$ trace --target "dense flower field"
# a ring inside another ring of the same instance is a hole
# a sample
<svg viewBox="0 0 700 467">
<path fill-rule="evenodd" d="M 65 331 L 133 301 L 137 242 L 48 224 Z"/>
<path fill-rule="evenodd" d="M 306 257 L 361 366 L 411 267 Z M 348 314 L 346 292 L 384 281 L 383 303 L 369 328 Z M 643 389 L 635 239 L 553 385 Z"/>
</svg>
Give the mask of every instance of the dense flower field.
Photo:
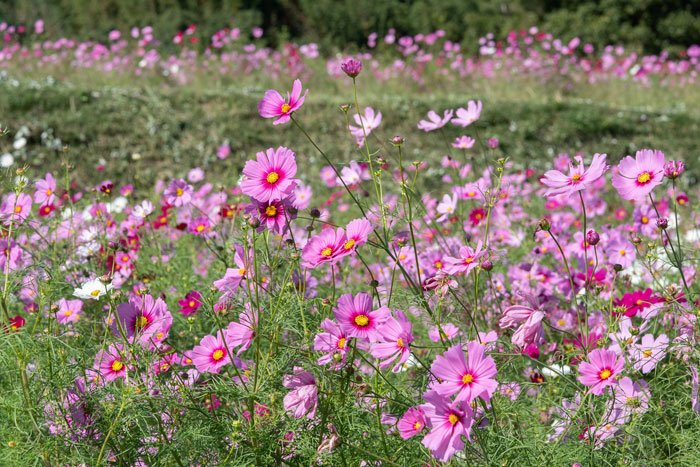
<svg viewBox="0 0 700 467">
<path fill-rule="evenodd" d="M 641 55 L 620 45 L 610 45 L 599 51 L 575 37 L 564 40 L 533 27 L 528 30 L 513 31 L 505 38 L 497 38 L 489 34 L 479 40 L 478 56 L 463 53 L 459 44 L 446 40 L 444 31 L 398 37 L 393 29 L 383 37 L 373 32 L 367 39 L 368 52 L 358 52 L 352 58 L 366 62 L 365 73 L 370 73 L 378 81 L 405 80 L 427 85 L 437 77 L 452 81 L 478 77 L 489 79 L 530 76 L 544 82 L 564 80 L 567 87 L 580 83 L 598 83 L 610 80 L 619 80 L 648 85 L 653 81 L 672 86 L 694 85 L 700 68 L 700 45 L 693 45 L 675 57 L 665 51 L 655 55 Z M 263 75 L 267 77 L 309 77 L 316 71 L 325 69 L 330 76 L 339 77 L 340 64 L 351 57 L 347 55 L 324 59 L 315 43 L 300 44 L 288 42 L 278 49 L 265 46 L 264 31 L 259 27 L 246 32 L 235 26 L 218 31 L 211 37 L 199 37 L 196 24 L 177 32 L 171 40 L 159 41 L 150 25 L 124 32 L 114 30 L 102 41 L 82 42 L 71 38 L 43 39 L 44 21 L 38 20 L 32 28 L 1 23 L 0 29 L 4 42 L 0 55 L 0 68 L 24 71 L 53 70 L 95 71 L 108 74 L 138 76 L 159 76 L 174 84 L 186 84 L 198 75 L 215 73 L 224 76 Z M 179 48 L 178 54 L 163 46 L 173 44 Z M 207 44 L 203 53 L 201 44 Z"/>
<path fill-rule="evenodd" d="M 588 153 L 553 157 L 545 174 L 512 164 L 498 139 L 474 129 L 484 107 L 480 101 L 455 102 L 453 109 L 434 109 L 414 125 L 420 131 L 445 135 L 445 128 L 458 128 L 463 135 L 446 143 L 442 161 L 409 160 L 411 141 L 400 136 L 379 143 L 368 136 L 382 123 L 382 112 L 362 104 L 355 83 L 366 75 L 389 76 L 393 72 L 363 55 L 370 67 L 355 59 L 329 60 L 328 72 L 337 79 L 351 80 L 354 92 L 340 112 L 348 132 L 341 144 L 355 150 L 355 160 L 337 160 L 334 148 L 320 148 L 305 121 L 305 102 L 315 97 L 300 79 L 259 96 L 258 118 L 269 120 L 271 132 L 294 129 L 311 142 L 326 165 L 314 168 L 292 147 L 259 147 L 238 178 L 182 167 L 182 178 L 157 181 L 153 193 L 136 191 L 123 181 L 97 180 L 90 186 L 78 186 L 71 173 L 79 157 L 64 147 L 60 172 L 35 173 L 7 162 L 0 208 L 1 327 L 3 464 L 90 465 L 511 465 L 601 465 L 674 462 L 691 465 L 700 461 L 695 441 L 700 430 L 698 384 L 697 187 L 689 186 L 684 164 L 660 149 L 642 149 L 628 156 Z M 565 73 L 587 79 L 640 79 L 655 74 L 676 84 L 693 83 L 698 47 L 687 50 L 691 59 L 642 58 L 607 49 L 597 64 L 572 53 L 579 43 L 563 44 L 533 29 L 498 45 L 485 37 L 481 61 L 465 61 L 453 44 L 439 43 L 440 33 L 418 38 L 382 38 L 405 57 L 397 69 L 421 80 L 421 63 L 433 62 L 435 73 Z M 256 48 L 208 54 L 203 62 L 186 48 L 179 57 L 161 58 L 146 30 L 132 30 L 135 48 L 114 31 L 109 46 L 62 41 L 26 47 L 16 40 L 17 30 L 0 25 L 6 32 L 3 66 L 43 66 L 55 63 L 135 73 L 143 69 L 188 70 L 189 64 L 305 77 L 302 55 L 314 60 L 313 46 L 289 46 L 283 53 Z M 231 29 L 212 38 L 213 48 L 223 50 L 240 36 Z M 195 33 L 187 30 L 174 38 L 184 45 Z M 230 149 L 222 145 L 218 157 L 227 158 Z"/>
</svg>

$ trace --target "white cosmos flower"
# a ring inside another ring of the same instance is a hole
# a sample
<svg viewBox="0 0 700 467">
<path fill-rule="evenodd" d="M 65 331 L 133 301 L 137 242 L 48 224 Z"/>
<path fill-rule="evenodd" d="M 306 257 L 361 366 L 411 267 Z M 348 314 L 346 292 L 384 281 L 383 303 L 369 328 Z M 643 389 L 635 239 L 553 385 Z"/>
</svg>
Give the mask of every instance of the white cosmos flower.
<svg viewBox="0 0 700 467">
<path fill-rule="evenodd" d="M 1 156 L 0 157 L 0 167 L 5 168 L 7 168 L 11 166 L 14 162 L 14 158 L 11 153 L 6 153 Z"/>
<path fill-rule="evenodd" d="M 140 204 L 135 206 L 132 213 L 135 217 L 143 219 L 152 213 L 154 208 L 153 204 L 149 200 L 145 200 Z"/>
<path fill-rule="evenodd" d="M 567 375 L 571 373 L 571 367 L 567 365 L 562 366 L 557 364 L 552 364 L 548 367 L 542 367 L 542 375 L 550 378 L 554 378 L 558 377 L 562 375 Z"/>
<path fill-rule="evenodd" d="M 94 279 L 88 281 L 83 284 L 81 288 L 76 288 L 73 295 L 81 299 L 87 299 L 98 300 L 102 296 L 106 294 L 113 287 L 111 283 L 107 284 L 103 284 L 99 279 Z"/>
<path fill-rule="evenodd" d="M 20 137 L 15 139 L 13 143 L 13 147 L 15 150 L 19 150 L 25 147 L 27 142 L 27 139 L 23 137 Z"/>
</svg>

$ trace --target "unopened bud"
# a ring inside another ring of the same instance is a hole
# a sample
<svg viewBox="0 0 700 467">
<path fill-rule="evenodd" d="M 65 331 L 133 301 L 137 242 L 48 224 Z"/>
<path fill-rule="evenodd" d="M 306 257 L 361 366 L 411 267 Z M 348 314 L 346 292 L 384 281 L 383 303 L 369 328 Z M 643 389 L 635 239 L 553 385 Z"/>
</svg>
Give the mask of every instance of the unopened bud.
<svg viewBox="0 0 700 467">
<path fill-rule="evenodd" d="M 297 208 L 293 206 L 290 206 L 286 208 L 286 209 L 289 215 L 295 215 L 298 213 L 298 209 Z"/>
<path fill-rule="evenodd" d="M 260 220 L 256 217 L 250 217 L 247 222 L 247 223 L 251 228 L 256 229 L 260 226 Z"/>
<path fill-rule="evenodd" d="M 668 226 L 668 219 L 663 217 L 657 219 L 657 227 L 662 230 L 665 230 Z"/>
<path fill-rule="evenodd" d="M 320 217 L 321 213 L 319 209 L 315 208 L 312 208 L 310 212 L 310 216 L 315 219 Z"/>
<path fill-rule="evenodd" d="M 617 263 L 613 265 L 613 268 L 615 272 L 620 272 L 623 268 L 621 264 Z"/>
<path fill-rule="evenodd" d="M 546 218 L 543 217 L 538 221 L 537 228 L 544 231 L 549 231 L 551 227 L 550 221 Z"/>
<path fill-rule="evenodd" d="M 634 336 L 638 335 L 640 332 L 640 328 L 636 326 L 631 326 L 629 329 L 630 334 Z"/>
<path fill-rule="evenodd" d="M 638 235 L 634 234 L 631 238 L 631 242 L 635 245 L 637 245 L 641 244 L 642 240 L 641 239 Z"/>
<path fill-rule="evenodd" d="M 394 136 L 391 141 L 393 145 L 397 146 L 401 146 L 404 142 L 404 141 L 403 137 L 396 135 L 398 136 Z"/>
<path fill-rule="evenodd" d="M 599 235 L 596 231 L 591 229 L 587 232 L 586 237 L 586 242 L 590 245 L 594 246 L 598 244 L 600 240 L 600 236 Z"/>
<path fill-rule="evenodd" d="M 494 149 L 496 149 L 499 145 L 499 140 L 496 138 L 490 138 L 488 142 L 488 144 L 489 148 Z"/>
<path fill-rule="evenodd" d="M 400 247 L 406 246 L 409 242 L 410 234 L 408 231 L 400 231 L 395 234 L 393 238 L 395 244 Z"/>
<path fill-rule="evenodd" d="M 493 268 L 493 263 L 489 260 L 487 259 L 481 262 L 481 268 L 487 271 L 491 271 Z"/>
</svg>

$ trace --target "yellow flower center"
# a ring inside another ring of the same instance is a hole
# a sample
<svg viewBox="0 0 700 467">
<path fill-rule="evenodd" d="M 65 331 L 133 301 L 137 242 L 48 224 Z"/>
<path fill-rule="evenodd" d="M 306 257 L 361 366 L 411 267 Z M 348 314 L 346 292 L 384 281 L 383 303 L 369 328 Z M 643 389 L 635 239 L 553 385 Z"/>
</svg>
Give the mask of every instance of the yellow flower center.
<svg viewBox="0 0 700 467">
<path fill-rule="evenodd" d="M 271 172 L 267 175 L 266 180 L 269 184 L 275 184 L 279 179 L 279 174 L 275 172 Z"/>
<path fill-rule="evenodd" d="M 649 220 L 648 217 L 644 216 L 641 218 L 641 222 L 644 224 L 647 224 Z"/>
<path fill-rule="evenodd" d="M 217 350 L 213 353 L 212 358 L 214 361 L 218 361 L 222 359 L 224 355 L 224 352 L 221 350 Z"/>
<path fill-rule="evenodd" d="M 192 308 L 195 307 L 195 302 L 193 301 L 189 301 L 188 305 Z"/>
<path fill-rule="evenodd" d="M 355 317 L 354 321 L 356 325 L 363 327 L 367 326 L 369 323 L 369 319 L 366 315 L 362 314 Z"/>
<path fill-rule="evenodd" d="M 578 182 L 581 178 L 581 175 L 580 174 L 577 174 L 573 175 L 572 179 L 574 182 Z"/>
<path fill-rule="evenodd" d="M 22 207 L 21 206 L 17 206 L 15 209 L 16 214 L 17 213 L 21 213 L 22 209 Z"/>
<path fill-rule="evenodd" d="M 72 315 L 72 311 L 71 310 L 67 310 L 63 313 L 65 314 L 63 315 L 67 317 Z"/>
<path fill-rule="evenodd" d="M 176 191 L 176 195 L 178 196 L 182 196 L 184 192 L 183 191 L 181 188 L 177 188 Z"/>
<path fill-rule="evenodd" d="M 420 430 L 422 426 L 420 422 L 416 421 L 414 425 L 413 426 L 414 429 L 416 430 Z"/>
<path fill-rule="evenodd" d="M 355 244 L 355 240 L 353 239 L 349 239 L 344 245 L 344 249 L 347 250 L 352 249 Z"/>
<path fill-rule="evenodd" d="M 438 262 L 435 262 L 435 266 L 437 269 L 441 269 L 443 265 L 440 261 L 436 261 Z"/>
<path fill-rule="evenodd" d="M 601 371 L 599 375 L 600 379 L 605 380 L 607 380 L 611 375 L 612 374 L 610 370 L 606 369 L 605 369 Z"/>
<path fill-rule="evenodd" d="M 268 206 L 265 210 L 265 214 L 269 217 L 273 217 L 276 216 L 277 212 L 277 208 L 275 206 L 271 205 L 272 206 Z"/>
<path fill-rule="evenodd" d="M 621 249 L 619 253 L 621 256 L 625 256 L 626 252 L 627 251 L 623 249 L 622 250 Z"/>
<path fill-rule="evenodd" d="M 245 274 L 246 273 L 246 269 L 244 268 L 240 268 L 238 272 L 241 276 Z"/>
<path fill-rule="evenodd" d="M 52 190 L 51 189 L 47 189 L 46 194 L 47 196 L 51 196 L 52 192 Z"/>
<path fill-rule="evenodd" d="M 91 295 L 94 297 L 96 297 L 100 294 L 100 290 L 98 289 L 93 290 L 90 294 Z"/>
<path fill-rule="evenodd" d="M 639 299 L 634 303 L 638 306 L 639 306 L 644 302 L 640 299 Z"/>
<path fill-rule="evenodd" d="M 346 342 L 346 338 L 343 337 L 338 340 L 337 346 L 339 349 L 343 349 L 345 346 Z"/>
<path fill-rule="evenodd" d="M 122 370 L 124 366 L 119 360 L 114 360 L 111 366 L 111 367 L 114 372 L 118 372 Z"/>
<path fill-rule="evenodd" d="M 648 172 L 644 172 L 638 176 L 637 181 L 642 184 L 649 182 L 651 180 L 651 176 Z"/>
<path fill-rule="evenodd" d="M 281 107 L 281 112 L 283 113 L 287 113 L 290 111 L 291 107 L 288 103 L 284 103 Z"/>
<path fill-rule="evenodd" d="M 135 325 L 139 328 L 143 328 L 147 325 L 149 321 L 148 318 L 142 315 L 138 318 L 137 319 Z"/>
<path fill-rule="evenodd" d="M 646 358 L 648 358 L 652 355 L 652 351 L 650 350 L 646 350 L 643 352 L 643 356 Z"/>
<path fill-rule="evenodd" d="M 201 232 L 205 229 L 204 225 L 200 225 L 202 224 L 198 225 L 196 229 L 198 231 L 196 232 Z"/>
<path fill-rule="evenodd" d="M 471 257 L 467 257 L 469 258 L 464 259 L 464 263 L 466 264 L 470 264 L 473 260 L 473 258 Z"/>
<path fill-rule="evenodd" d="M 329 256 L 332 254 L 332 250 L 329 246 L 321 251 L 321 255 L 324 256 L 328 257 Z"/>
<path fill-rule="evenodd" d="M 402 348 L 404 347 L 404 344 L 402 338 L 398 338 L 397 343 L 398 346 Z"/>
<path fill-rule="evenodd" d="M 454 414 L 450 414 L 449 417 L 449 422 L 453 425 L 455 425 L 459 420 L 458 416 Z"/>
<path fill-rule="evenodd" d="M 473 376 L 470 374 L 465 374 L 462 378 L 462 382 L 467 385 L 472 383 L 473 381 Z"/>
</svg>

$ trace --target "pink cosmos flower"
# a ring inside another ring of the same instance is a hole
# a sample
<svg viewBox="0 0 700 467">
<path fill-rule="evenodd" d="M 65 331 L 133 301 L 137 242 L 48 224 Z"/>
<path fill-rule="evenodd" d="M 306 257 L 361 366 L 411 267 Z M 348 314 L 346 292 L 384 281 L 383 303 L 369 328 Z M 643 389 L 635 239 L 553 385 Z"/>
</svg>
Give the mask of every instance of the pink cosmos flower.
<svg viewBox="0 0 700 467">
<path fill-rule="evenodd" d="M 296 79 L 293 84 L 293 89 L 291 95 L 288 92 L 286 101 L 276 90 L 268 90 L 265 94 L 263 98 L 258 104 L 258 110 L 260 115 L 264 118 L 277 118 L 273 122 L 274 125 L 282 124 L 288 122 L 291 114 L 302 106 L 308 93 L 308 89 L 301 97 L 302 85 L 300 80 Z"/>
<path fill-rule="evenodd" d="M 185 316 L 189 316 L 195 314 L 202 305 L 202 300 L 201 296 L 198 291 L 194 290 L 186 294 L 184 299 L 178 301 L 178 305 L 181 307 L 179 311 Z"/>
<path fill-rule="evenodd" d="M 448 398 L 442 396 L 436 391 L 427 391 L 422 398 L 428 403 L 421 406 L 432 429 L 422 440 L 422 444 L 432 451 L 433 457 L 445 463 L 458 451 L 464 449 L 464 443 L 460 437 L 464 436 L 471 442 L 470 431 L 474 421 L 474 415 L 471 406 L 465 401 L 457 400 L 453 402 Z"/>
<path fill-rule="evenodd" d="M 188 227 L 188 231 L 195 236 L 207 236 L 211 231 L 211 224 L 209 220 L 206 216 L 201 216 L 196 218 L 191 221 Z"/>
<path fill-rule="evenodd" d="M 343 246 L 347 240 L 343 229 L 334 229 L 330 228 L 324 230 L 319 234 L 312 237 L 303 248 L 301 256 L 302 262 L 302 266 L 312 269 L 322 264 L 334 264 L 344 256 Z"/>
<path fill-rule="evenodd" d="M 632 317 L 655 304 L 660 303 L 664 301 L 662 297 L 655 296 L 651 288 L 648 288 L 642 292 L 641 290 L 630 293 L 626 293 L 621 299 L 615 299 L 614 304 L 616 306 L 624 306 L 626 309 L 623 316 Z"/>
<path fill-rule="evenodd" d="M 605 163 L 607 155 L 595 153 L 589 169 L 584 168 L 583 160 L 581 156 L 574 157 L 578 162 L 577 167 L 570 163 L 568 176 L 557 170 L 551 170 L 545 173 L 542 183 L 551 188 L 545 192 L 545 196 L 555 196 L 563 194 L 569 196 L 574 193 L 584 189 L 600 178 L 608 167 Z"/>
<path fill-rule="evenodd" d="M 125 378 L 127 371 L 127 366 L 124 361 L 123 357 L 124 347 L 122 344 L 114 344 L 105 349 L 101 349 L 95 357 L 93 368 L 95 373 L 94 380 L 96 383 L 101 384 L 115 380 L 117 378 Z"/>
<path fill-rule="evenodd" d="M 309 207 L 312 195 L 312 190 L 310 186 L 298 185 L 294 190 L 294 200 L 293 205 L 299 210 L 303 210 Z"/>
<path fill-rule="evenodd" d="M 474 146 L 475 142 L 475 140 L 474 139 L 469 137 L 470 136 L 460 136 L 462 137 L 457 137 L 455 141 L 452 143 L 452 147 L 460 149 L 468 149 Z"/>
<path fill-rule="evenodd" d="M 58 303 L 59 308 L 56 315 L 58 323 L 63 324 L 71 322 L 77 322 L 82 314 L 82 308 L 83 304 L 82 300 L 67 300 L 63 297 Z"/>
<path fill-rule="evenodd" d="M 615 377 L 621 372 L 624 366 L 624 359 L 620 357 L 613 351 L 605 349 L 595 349 L 588 354 L 589 363 L 584 361 L 579 364 L 579 372 L 582 374 L 576 379 L 584 385 L 590 387 L 589 391 L 593 394 L 598 395 L 602 395 L 606 387 L 616 385 L 618 382 Z"/>
<path fill-rule="evenodd" d="M 328 332 L 316 334 L 314 341 L 314 350 L 326 353 L 318 359 L 318 365 L 325 365 L 331 363 L 331 369 L 337 369 L 343 366 L 347 356 L 348 340 L 349 338 L 344 330 L 336 323 L 327 318 L 320 325 L 321 329 Z"/>
<path fill-rule="evenodd" d="M 291 214 L 287 211 L 292 204 L 291 196 L 281 200 L 271 200 L 267 202 L 262 202 L 251 197 L 251 203 L 244 209 L 245 213 L 250 214 L 255 213 L 260 222 L 260 226 L 257 231 L 262 231 L 267 229 L 276 234 L 281 234 L 287 230 L 287 220 L 291 221 L 296 218 L 296 214 Z"/>
<path fill-rule="evenodd" d="M 302 368 L 294 366 L 294 375 L 285 375 L 282 380 L 282 384 L 285 388 L 294 389 L 285 396 L 283 402 L 285 410 L 293 415 L 297 419 L 302 418 L 305 413 L 308 419 L 312 419 L 315 417 L 317 405 L 317 390 L 316 381 L 313 375 Z"/>
<path fill-rule="evenodd" d="M 230 146 L 227 144 L 222 144 L 217 150 L 217 154 L 216 154 L 219 159 L 223 160 L 227 158 L 231 151 Z"/>
<path fill-rule="evenodd" d="M 208 335 L 203 338 L 198 346 L 195 346 L 190 355 L 190 357 L 197 370 L 201 373 L 219 373 L 222 367 L 231 362 L 231 360 L 226 348 L 229 345 L 228 340 L 224 345 L 224 338 L 220 331 L 216 336 Z"/>
<path fill-rule="evenodd" d="M 503 315 L 499 321 L 499 326 L 503 328 L 520 326 L 512 337 L 512 344 L 521 347 L 525 347 L 529 344 L 534 344 L 540 347 L 544 342 L 544 330 L 542 322 L 546 314 L 541 310 L 537 299 L 531 295 L 523 294 L 523 297 L 527 299 L 529 305 L 514 305 L 505 309 Z"/>
<path fill-rule="evenodd" d="M 165 303 L 159 296 L 155 301 L 151 295 L 147 294 L 142 297 L 137 295 L 132 296 L 127 303 L 120 304 L 117 308 L 118 319 L 112 322 L 112 331 L 114 335 L 121 336 L 122 329 L 128 338 L 140 343 L 150 349 L 160 347 L 168 336 L 172 321 L 172 317 Z"/>
<path fill-rule="evenodd" d="M 299 180 L 295 178 L 297 167 L 295 159 L 295 153 L 285 147 L 279 147 L 275 151 L 272 147 L 263 152 L 256 153 L 257 161 L 250 160 L 246 162 L 243 173 L 247 178 L 241 182 L 241 188 L 243 193 L 261 202 L 267 202 L 271 200 L 279 200 L 292 193 Z"/>
<path fill-rule="evenodd" d="M 397 428 L 401 437 L 405 440 L 410 438 L 423 431 L 426 425 L 425 414 L 423 410 L 419 407 L 411 407 L 397 423 Z"/>
<path fill-rule="evenodd" d="M 382 324 L 378 327 L 378 342 L 373 343 L 371 347 L 371 353 L 373 357 L 382 360 L 378 368 L 383 369 L 389 367 L 398 358 L 392 370 L 393 372 L 397 372 L 401 370 L 403 365 L 409 358 L 411 353 L 410 349 L 410 345 L 413 341 L 412 328 L 412 324 L 401 310 L 396 310 L 396 318 L 390 317 Z"/>
<path fill-rule="evenodd" d="M 478 396 L 488 402 L 499 384 L 494 378 L 497 373 L 496 365 L 492 357 L 485 355 L 486 346 L 476 341 L 470 341 L 468 345 L 468 355 L 466 359 L 461 345 L 454 345 L 441 355 L 436 357 L 431 367 L 431 372 L 442 381 L 432 388 L 439 394 L 448 397 L 457 393 L 456 401 L 465 401 L 469 403 Z"/>
<path fill-rule="evenodd" d="M 249 347 L 255 334 L 255 328 L 257 324 L 257 314 L 249 307 L 250 308 L 239 314 L 239 322 L 232 321 L 226 329 L 227 341 L 231 349 L 240 346 L 237 355 L 239 355 Z"/>
<path fill-rule="evenodd" d="M 641 343 L 631 345 L 632 360 L 634 361 L 634 368 L 639 371 L 646 374 L 652 371 L 661 360 L 665 357 L 669 342 L 668 336 L 664 334 L 659 335 L 655 340 L 653 334 L 647 334 L 642 337 Z"/>
<path fill-rule="evenodd" d="M 441 325 L 444 335 L 441 337 L 446 340 L 450 340 L 462 333 L 461 332 L 460 329 L 455 325 L 451 323 L 445 323 Z M 436 342 L 441 342 L 440 330 L 437 326 L 433 326 L 428 332 L 428 335 L 431 341 Z"/>
<path fill-rule="evenodd" d="M 235 293 L 238 289 L 242 281 L 250 274 L 254 272 L 250 266 L 253 262 L 252 257 L 252 249 L 248 250 L 248 258 L 246 259 L 245 251 L 242 245 L 235 243 L 235 254 L 233 260 L 235 267 L 231 268 L 227 268 L 224 277 L 213 282 L 213 285 L 220 291 L 224 293 L 223 298 L 227 298 Z"/>
<path fill-rule="evenodd" d="M 635 413 L 643 413 L 647 411 L 648 407 L 648 402 L 649 386 L 643 379 L 638 382 L 634 382 L 630 377 L 624 377 L 619 382 L 615 390 L 615 399 L 614 403 L 616 408 L 622 411 L 627 415 Z"/>
<path fill-rule="evenodd" d="M 435 220 L 438 222 L 444 222 L 448 220 L 456 212 L 457 202 L 457 194 L 453 194 L 451 197 L 445 193 L 442 200 L 438 205 L 436 209 L 440 216 Z"/>
<path fill-rule="evenodd" d="M 341 296 L 338 300 L 337 307 L 334 311 L 336 321 L 339 323 L 341 329 L 346 332 L 348 337 L 356 337 L 362 339 L 368 338 L 373 339 L 377 338 L 377 332 L 378 326 L 386 321 L 391 316 L 391 312 L 387 307 L 382 307 L 376 310 L 372 310 L 373 298 L 369 295 L 361 292 L 354 297 L 349 293 Z"/>
<path fill-rule="evenodd" d="M 350 125 L 349 130 L 356 140 L 359 147 L 364 146 L 364 141 L 365 135 L 369 136 L 373 130 L 377 128 L 382 123 L 382 114 L 380 111 L 376 111 L 370 107 L 366 107 L 362 117 L 357 113 L 353 115 L 353 117 L 357 125 Z M 363 124 L 364 126 L 364 132 L 363 129 Z"/>
<path fill-rule="evenodd" d="M 164 193 L 167 203 L 173 206 L 180 207 L 189 204 L 192 198 L 193 191 L 193 187 L 181 178 L 176 180 L 172 180 L 166 189 Z"/>
<path fill-rule="evenodd" d="M 473 123 L 479 119 L 482 108 L 482 102 L 470 100 L 467 105 L 467 109 L 461 108 L 457 109 L 455 118 L 451 122 L 456 125 L 464 127 L 468 126 Z"/>
<path fill-rule="evenodd" d="M 450 274 L 456 274 L 463 273 L 467 274 L 479 264 L 478 259 L 486 254 L 487 250 L 482 250 L 482 241 L 477 242 L 476 250 L 466 245 L 461 247 L 459 251 L 459 258 L 447 257 L 444 259 L 446 264 L 444 270 Z"/>
<path fill-rule="evenodd" d="M 664 174 L 665 158 L 663 152 L 656 150 L 644 149 L 636 152 L 635 158 L 628 156 L 622 159 L 618 166 L 618 172 L 613 175 L 612 183 L 622 198 L 629 200 L 640 200 L 645 198 L 657 186 L 662 183 Z"/>
<path fill-rule="evenodd" d="M 0 207 L 0 222 L 7 223 L 8 225 L 11 219 L 16 225 L 21 223 L 31 214 L 32 198 L 23 192 L 18 195 L 11 193 L 5 197 Z"/>
<path fill-rule="evenodd" d="M 13 240 L 8 241 L 6 240 L 0 240 L 0 273 L 3 274 L 17 270 L 22 266 L 23 251 L 20 245 Z"/>
<path fill-rule="evenodd" d="M 446 125 L 449 122 L 453 115 L 454 111 L 450 109 L 445 111 L 442 119 L 435 111 L 431 110 L 428 112 L 428 116 L 429 120 L 421 120 L 418 124 L 418 129 L 420 129 L 427 132 L 439 129 Z"/>
<path fill-rule="evenodd" d="M 45 179 L 41 179 L 37 180 L 35 184 L 36 188 L 36 192 L 34 194 L 34 201 L 39 204 L 43 205 L 53 203 L 55 198 L 56 182 L 53 176 L 49 173 L 47 173 Z"/>
<path fill-rule="evenodd" d="M 347 240 L 343 245 L 342 250 L 347 254 L 351 253 L 360 246 L 366 243 L 370 234 L 373 230 L 371 223 L 366 218 L 361 218 L 359 219 L 354 219 L 347 224 L 345 233 Z"/>
</svg>

